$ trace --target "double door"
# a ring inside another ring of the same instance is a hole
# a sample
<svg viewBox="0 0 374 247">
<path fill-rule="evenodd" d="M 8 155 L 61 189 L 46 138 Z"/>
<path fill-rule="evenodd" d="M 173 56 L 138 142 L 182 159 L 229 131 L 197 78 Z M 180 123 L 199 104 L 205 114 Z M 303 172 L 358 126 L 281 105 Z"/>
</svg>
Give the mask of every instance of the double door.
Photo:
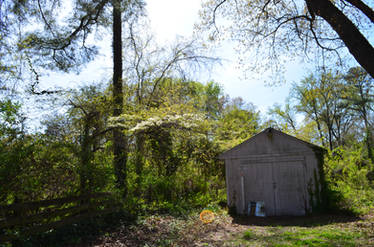
<svg viewBox="0 0 374 247">
<path fill-rule="evenodd" d="M 270 162 L 252 162 L 245 165 L 241 165 L 242 175 L 241 188 L 244 213 L 248 213 L 248 206 L 251 201 L 263 201 L 265 205 L 265 212 L 267 216 L 280 215 L 305 215 L 306 193 L 304 165 L 303 159 L 297 159 L 295 160 L 290 160 Z"/>
</svg>

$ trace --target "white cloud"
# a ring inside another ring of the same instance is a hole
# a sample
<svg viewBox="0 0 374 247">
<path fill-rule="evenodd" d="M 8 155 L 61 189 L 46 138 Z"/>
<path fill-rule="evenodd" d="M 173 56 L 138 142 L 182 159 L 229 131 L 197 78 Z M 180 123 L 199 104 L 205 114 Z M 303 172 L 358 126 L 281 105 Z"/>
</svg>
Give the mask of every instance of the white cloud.
<svg viewBox="0 0 374 247">
<path fill-rule="evenodd" d="M 147 9 L 148 15 L 151 21 L 151 27 L 156 34 L 156 38 L 160 43 L 169 42 L 175 39 L 176 35 L 183 36 L 188 36 L 192 35 L 193 30 L 193 26 L 198 19 L 198 13 L 201 4 L 201 0 L 151 0 L 147 2 Z"/>
</svg>

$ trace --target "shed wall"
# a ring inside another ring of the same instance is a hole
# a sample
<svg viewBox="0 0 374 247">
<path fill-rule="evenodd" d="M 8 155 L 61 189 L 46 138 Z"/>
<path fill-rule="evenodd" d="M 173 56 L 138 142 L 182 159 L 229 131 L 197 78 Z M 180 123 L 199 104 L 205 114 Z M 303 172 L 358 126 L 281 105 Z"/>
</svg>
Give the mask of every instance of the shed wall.
<svg viewBox="0 0 374 247">
<path fill-rule="evenodd" d="M 269 137 L 265 132 L 257 136 L 255 141 L 244 143 L 231 151 L 225 158 L 226 170 L 227 196 L 229 206 L 235 206 L 238 213 L 243 214 L 248 213 L 248 204 L 252 201 L 265 201 L 265 211 L 268 216 L 275 215 L 302 215 L 310 211 L 315 199 L 312 195 L 316 193 L 316 185 L 319 181 L 318 160 L 312 148 L 291 138 L 285 138 L 278 133 L 274 133 Z"/>
</svg>

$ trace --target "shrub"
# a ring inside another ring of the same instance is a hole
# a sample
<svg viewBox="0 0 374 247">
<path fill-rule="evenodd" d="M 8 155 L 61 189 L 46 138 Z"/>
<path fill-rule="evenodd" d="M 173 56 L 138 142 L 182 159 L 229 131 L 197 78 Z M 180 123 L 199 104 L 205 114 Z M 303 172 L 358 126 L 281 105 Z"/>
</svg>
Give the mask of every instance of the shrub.
<svg viewBox="0 0 374 247">
<path fill-rule="evenodd" d="M 339 210 L 347 210 L 355 214 L 365 214 L 373 207 L 374 199 L 374 191 L 373 182 L 368 179 L 369 175 L 372 171 L 372 166 L 369 160 L 366 159 L 362 148 L 353 150 L 338 148 L 330 152 L 325 161 L 325 169 L 326 179 L 330 193 L 330 201 L 332 201 L 332 208 Z"/>
</svg>

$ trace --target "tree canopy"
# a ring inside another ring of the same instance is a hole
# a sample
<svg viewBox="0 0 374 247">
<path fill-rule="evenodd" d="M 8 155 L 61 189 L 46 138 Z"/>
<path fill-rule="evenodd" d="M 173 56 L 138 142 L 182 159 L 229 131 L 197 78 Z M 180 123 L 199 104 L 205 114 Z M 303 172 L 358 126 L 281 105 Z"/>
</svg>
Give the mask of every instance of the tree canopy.
<svg viewBox="0 0 374 247">
<path fill-rule="evenodd" d="M 210 65 L 219 60 L 205 55 L 204 45 L 195 40 L 179 40 L 166 46 L 158 45 L 148 32 L 147 21 L 143 19 L 145 1 L 137 0 L 72 0 L 72 12 L 62 14 L 65 1 L 51 0 L 24 0 L 14 1 L 0 0 L 0 89 L 7 94 L 0 99 L 0 240 L 11 235 L 17 239 L 11 246 L 43 246 L 53 243 L 42 239 L 50 234 L 66 235 L 53 228 L 66 218 L 70 234 L 75 231 L 76 224 L 71 221 L 79 220 L 88 229 L 84 214 L 106 216 L 109 211 L 108 203 L 117 211 L 135 215 L 177 212 L 185 217 L 185 211 L 226 206 L 225 167 L 218 154 L 241 143 L 268 127 L 273 127 L 320 146 L 327 150 L 323 166 L 333 202 L 326 209 L 342 209 L 360 213 L 372 209 L 374 198 L 374 109 L 371 45 L 366 54 L 371 64 L 368 68 L 364 61 L 357 59 L 361 65 L 345 70 L 338 66 L 323 66 L 293 84 L 287 101 L 283 104 L 276 104 L 266 113 L 241 97 L 229 98 L 220 82 L 211 81 L 203 82 L 191 79 L 191 71 Z M 329 52 L 339 58 L 346 46 L 356 58 L 349 33 L 356 35 L 359 30 L 364 36 L 357 38 L 358 58 L 366 48 L 360 44 L 371 37 L 369 32 L 373 22 L 372 5 L 356 0 L 329 1 L 325 0 L 266 0 L 244 1 L 213 0 L 205 2 L 203 13 L 206 23 L 200 27 L 212 31 L 211 39 L 222 38 L 230 32 L 231 38 L 240 42 L 242 51 L 267 52 L 258 56 L 276 64 L 290 54 L 303 54 L 311 57 L 315 51 Z M 99 48 L 91 39 L 103 33 L 111 35 L 113 71 L 98 83 L 78 83 L 69 89 L 38 90 L 40 78 L 46 71 L 79 72 L 84 64 L 95 59 Z M 27 128 L 31 114 L 35 114 L 23 100 L 29 97 L 40 101 L 42 106 L 51 105 L 54 111 L 43 116 L 33 130 Z M 20 82 L 24 94 L 12 88 L 12 82 Z M 32 238 L 26 234 L 38 228 L 43 230 Z M 23 217 L 25 209 L 33 216 Z"/>
<path fill-rule="evenodd" d="M 318 0 L 282 0 L 278 1 L 266 0 L 257 0 L 253 1 L 241 0 L 234 1 L 222 0 L 204 1 L 203 19 L 202 28 L 207 29 L 212 39 L 227 37 L 240 43 L 239 51 L 248 55 L 242 62 L 256 64 L 258 69 L 264 69 L 264 58 L 275 69 L 279 71 L 279 61 L 283 63 L 296 55 L 301 55 L 315 60 L 314 53 L 318 50 L 325 55 L 330 52 L 340 62 L 343 48 L 347 48 L 356 61 L 374 78 L 374 48 L 370 42 L 370 38 L 373 32 L 374 14 L 372 2 L 366 3 L 360 0 L 355 1 L 345 0 L 340 1 Z"/>
</svg>

